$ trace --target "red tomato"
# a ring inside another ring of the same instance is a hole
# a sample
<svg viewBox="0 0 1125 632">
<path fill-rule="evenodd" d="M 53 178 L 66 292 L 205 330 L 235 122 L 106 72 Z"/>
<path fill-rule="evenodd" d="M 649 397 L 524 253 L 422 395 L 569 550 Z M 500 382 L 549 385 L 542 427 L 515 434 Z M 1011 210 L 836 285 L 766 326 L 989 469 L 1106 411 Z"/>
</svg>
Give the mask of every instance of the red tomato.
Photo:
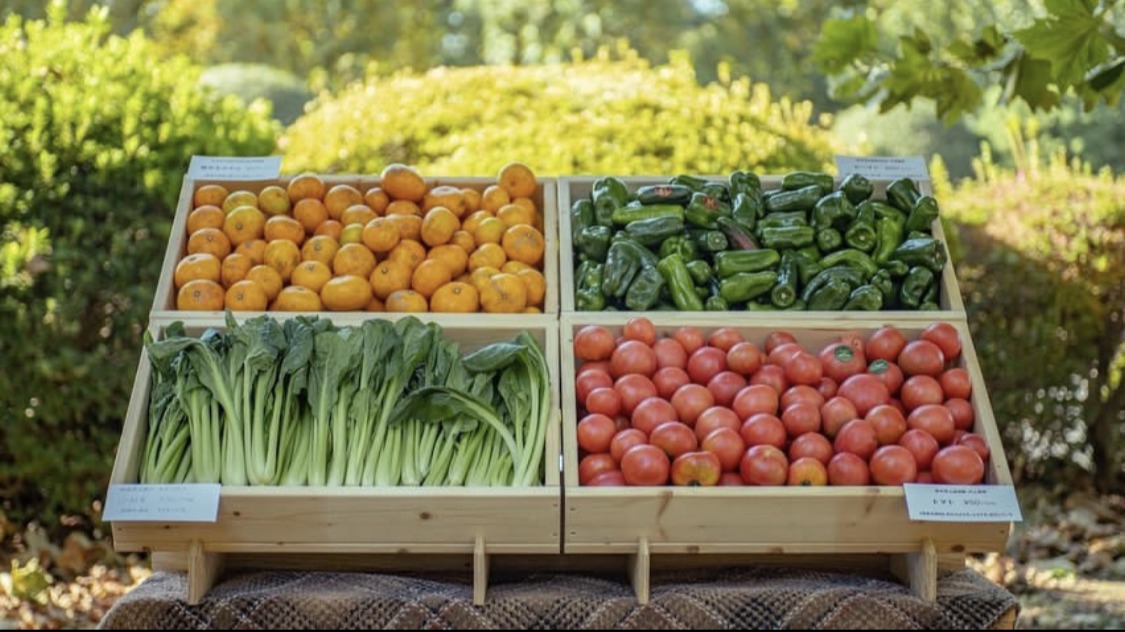
<svg viewBox="0 0 1125 632">
<path fill-rule="evenodd" d="M 705 385 L 717 374 L 727 369 L 725 352 L 714 347 L 704 346 L 689 355 L 687 366 L 687 371 L 693 382 L 698 384 Z"/>
<path fill-rule="evenodd" d="M 751 376 L 762 366 L 763 356 L 761 350 L 752 342 L 744 341 L 736 344 L 729 349 L 727 353 L 727 363 L 729 369 L 747 377 Z"/>
<path fill-rule="evenodd" d="M 960 443 L 960 439 L 965 435 L 969 434 L 967 431 L 958 429 L 954 431 L 952 440 L 950 445 L 955 445 Z"/>
<path fill-rule="evenodd" d="M 950 412 L 953 415 L 955 428 L 962 430 L 971 431 L 973 428 L 975 417 L 972 406 L 968 401 L 958 398 L 952 398 L 945 401 L 944 405 Z"/>
<path fill-rule="evenodd" d="M 944 322 L 930 324 L 919 334 L 919 339 L 932 342 L 940 348 L 946 361 L 952 361 L 957 359 L 961 352 L 961 342 L 959 334 L 957 330 L 952 324 Z"/>
<path fill-rule="evenodd" d="M 617 432 L 619 432 L 622 430 L 631 428 L 631 420 L 626 416 L 620 414 L 614 418 L 615 427 Z"/>
<path fill-rule="evenodd" d="M 670 400 L 677 413 L 679 420 L 689 425 L 693 425 L 701 413 L 715 404 L 713 393 L 706 387 L 698 384 L 690 383 L 684 385 L 677 389 Z"/>
<path fill-rule="evenodd" d="M 653 350 L 656 355 L 658 368 L 674 367 L 682 369 L 686 367 L 688 355 L 681 344 L 673 338 L 669 338 L 665 337 L 658 340 L 652 345 Z"/>
<path fill-rule="evenodd" d="M 597 454 L 589 454 L 580 461 L 579 468 L 579 481 L 581 485 L 585 485 L 593 478 L 599 474 L 619 469 L 616 463 L 608 453 L 599 453 Z"/>
<path fill-rule="evenodd" d="M 902 414 L 905 416 L 907 412 L 901 401 L 897 398 L 892 397 L 889 402 L 889 404 L 898 410 Z"/>
<path fill-rule="evenodd" d="M 789 465 L 787 458 L 781 450 L 771 445 L 755 445 L 748 448 L 741 458 L 740 463 L 740 473 L 744 482 L 749 485 L 783 485 L 787 482 Z"/>
<path fill-rule="evenodd" d="M 800 352 L 792 356 L 785 367 L 788 380 L 793 384 L 818 385 L 823 376 L 823 371 L 820 360 L 809 352 Z"/>
<path fill-rule="evenodd" d="M 931 472 L 927 471 L 919 471 L 915 481 L 915 483 L 922 484 L 933 484 L 934 482 Z"/>
<path fill-rule="evenodd" d="M 871 361 L 879 359 L 894 363 L 907 343 L 906 336 L 894 326 L 888 325 L 880 328 L 873 332 L 868 338 L 865 348 L 867 359 Z"/>
<path fill-rule="evenodd" d="M 727 427 L 722 427 L 713 431 L 704 438 L 700 445 L 701 449 L 713 453 L 718 457 L 722 471 L 733 471 L 738 468 L 742 454 L 745 452 L 746 446 L 738 431 Z"/>
<path fill-rule="evenodd" d="M 684 453 L 676 457 L 671 466 L 671 481 L 673 485 L 682 486 L 715 486 L 720 480 L 722 469 L 719 457 L 709 451 L 693 451 Z"/>
<path fill-rule="evenodd" d="M 918 473 L 917 465 L 911 452 L 905 448 L 897 445 L 885 445 L 876 450 L 871 459 L 869 465 L 872 479 L 876 485 L 897 486 L 915 481 Z"/>
<path fill-rule="evenodd" d="M 718 486 L 745 486 L 740 474 L 736 472 L 725 472 L 721 475 Z"/>
<path fill-rule="evenodd" d="M 584 417 L 577 425 L 577 433 L 578 443 L 581 448 L 592 454 L 609 452 L 611 442 L 616 433 L 616 427 L 612 418 L 598 413 L 593 413 Z"/>
<path fill-rule="evenodd" d="M 711 433 L 718 429 L 729 428 L 737 433 L 741 430 L 742 421 L 734 411 L 727 407 L 721 406 L 714 406 L 702 412 L 696 420 L 694 427 L 697 436 L 701 441 Z"/>
<path fill-rule="evenodd" d="M 900 437 L 898 444 L 911 452 L 915 459 L 919 471 L 928 471 L 934 458 L 940 447 L 936 439 L 926 432 L 915 429 L 910 429 Z"/>
<path fill-rule="evenodd" d="M 586 486 L 595 487 L 599 487 L 612 486 L 617 487 L 626 485 L 623 473 L 619 470 L 612 470 L 603 472 L 595 476 L 586 483 Z"/>
<path fill-rule="evenodd" d="M 883 446 L 893 444 L 897 444 L 902 435 L 908 430 L 908 424 L 902 413 L 892 406 L 888 405 L 880 405 L 869 411 L 865 418 L 875 429 L 879 445 Z"/>
<path fill-rule="evenodd" d="M 865 348 L 866 344 L 862 336 L 856 333 L 844 333 L 839 336 L 839 342 L 843 343 L 849 346 L 853 351 L 863 362 L 865 367 L 867 363 Z"/>
<path fill-rule="evenodd" d="M 968 400 L 971 394 L 971 380 L 967 370 L 960 367 L 956 367 L 947 370 L 940 375 L 939 382 L 946 398 L 958 398 Z"/>
<path fill-rule="evenodd" d="M 948 409 L 941 405 L 933 404 L 928 404 L 919 407 L 910 412 L 907 418 L 907 423 L 910 428 L 926 431 L 942 445 L 947 445 L 952 441 L 954 432 L 956 429 L 952 415 Z"/>
<path fill-rule="evenodd" d="M 705 339 L 702 331 L 695 327 L 691 326 L 681 326 L 673 334 L 674 339 L 678 341 L 689 356 L 705 344 Z"/>
<path fill-rule="evenodd" d="M 731 406 L 740 419 L 746 420 L 754 414 L 763 412 L 774 415 L 778 412 L 779 404 L 779 394 L 773 387 L 762 384 L 750 384 L 737 393 Z"/>
<path fill-rule="evenodd" d="M 651 347 L 657 340 L 656 329 L 652 321 L 645 317 L 636 317 L 627 321 L 623 329 L 623 335 L 625 339 L 639 341 Z"/>
<path fill-rule="evenodd" d="M 904 381 L 904 375 L 900 367 L 892 361 L 890 362 L 880 359 L 871 363 L 867 372 L 875 376 L 886 385 L 891 396 L 897 395 Z"/>
<path fill-rule="evenodd" d="M 753 385 L 758 384 L 768 385 L 774 389 L 776 393 L 783 393 L 789 388 L 789 382 L 784 368 L 780 366 L 771 364 L 765 364 L 750 378 L 749 384 Z"/>
<path fill-rule="evenodd" d="M 834 455 L 830 460 L 827 466 L 829 484 L 835 486 L 866 486 L 870 484 L 870 470 L 865 460 L 854 454 L 847 452 L 842 452 Z"/>
<path fill-rule="evenodd" d="M 819 408 L 825 403 L 825 399 L 818 390 L 808 385 L 800 384 L 792 386 L 783 393 L 780 402 L 780 409 L 784 410 L 793 404 L 801 402 L 815 405 Z"/>
<path fill-rule="evenodd" d="M 625 340 L 612 352 L 610 370 L 611 376 L 618 378 L 627 374 L 636 373 L 649 377 L 653 375 L 657 368 L 656 356 L 651 347 L 639 341 L 633 340 Z"/>
<path fill-rule="evenodd" d="M 576 358 L 585 361 L 595 361 L 609 359 L 614 350 L 614 335 L 608 328 L 598 325 L 588 325 L 581 328 L 574 336 L 574 353 Z"/>
<path fill-rule="evenodd" d="M 617 416 L 622 411 L 622 404 L 620 395 L 613 387 L 599 387 L 590 392 L 585 401 L 585 407 L 588 412 L 593 413 L 599 413 L 611 419 Z"/>
<path fill-rule="evenodd" d="M 576 377 L 584 375 L 587 371 L 601 371 L 610 376 L 610 364 L 609 360 L 599 360 L 601 361 L 585 362 L 576 370 Z"/>
<path fill-rule="evenodd" d="M 767 413 L 758 413 L 747 419 L 740 427 L 740 435 L 747 446 L 764 445 L 771 445 L 778 448 L 784 447 L 787 440 L 787 434 L 784 424 L 774 415 Z"/>
<path fill-rule="evenodd" d="M 939 451 L 933 459 L 931 471 L 935 483 L 944 484 L 970 485 L 982 483 L 984 475 L 984 463 L 979 454 L 971 448 L 963 445 L 947 446 Z"/>
<path fill-rule="evenodd" d="M 581 403 L 585 402 L 590 392 L 596 388 L 605 387 L 613 387 L 614 383 L 613 380 L 607 372 L 599 370 L 592 370 L 581 373 L 576 379 L 575 382 L 577 402 Z"/>
<path fill-rule="evenodd" d="M 649 443 L 662 449 L 673 459 L 685 453 L 697 450 L 699 442 L 693 430 L 687 425 L 677 421 L 667 421 L 658 425 L 649 435 Z"/>
<path fill-rule="evenodd" d="M 850 377 L 841 384 L 838 391 L 838 395 L 847 398 L 855 405 L 857 412 L 860 416 L 865 416 L 869 410 L 879 405 L 888 403 L 890 399 L 890 394 L 885 384 L 873 375 L 862 373 Z"/>
<path fill-rule="evenodd" d="M 788 342 L 796 342 L 796 338 L 790 333 L 786 331 L 774 331 L 767 335 L 764 346 L 766 354 L 770 354 L 778 345 Z"/>
<path fill-rule="evenodd" d="M 827 400 L 820 410 L 822 422 L 821 431 L 829 438 L 835 437 L 838 432 L 847 422 L 860 418 L 855 406 L 848 398 L 837 396 Z"/>
<path fill-rule="evenodd" d="M 621 462 L 621 470 L 627 485 L 642 486 L 657 486 L 667 484 L 669 476 L 671 463 L 666 453 L 661 449 L 655 446 L 646 444 L 632 447 L 624 453 Z"/>
<path fill-rule="evenodd" d="M 825 376 L 830 377 L 838 383 L 842 382 L 852 375 L 864 372 L 867 366 L 863 356 L 850 345 L 843 342 L 827 345 L 818 355 Z"/>
<path fill-rule="evenodd" d="M 735 345 L 743 341 L 742 335 L 735 329 L 728 327 L 721 327 L 716 329 L 708 336 L 707 343 L 711 346 L 727 352 Z"/>
<path fill-rule="evenodd" d="M 910 411 L 927 404 L 941 404 L 944 400 L 942 388 L 937 379 L 928 375 L 913 375 L 902 384 L 900 398 L 906 410 Z"/>
<path fill-rule="evenodd" d="M 628 428 L 619 431 L 614 435 L 610 443 L 610 453 L 613 459 L 619 463 L 627 450 L 636 445 L 643 445 L 648 443 L 648 437 L 643 431 L 633 428 Z"/>
<path fill-rule="evenodd" d="M 821 381 L 817 386 L 817 390 L 826 400 L 836 396 L 838 389 L 838 383 L 830 378 L 826 377 L 822 377 Z"/>
<path fill-rule="evenodd" d="M 717 405 L 730 406 L 738 392 L 748 385 L 743 375 L 727 370 L 717 374 L 708 382 L 707 387 L 711 392 Z"/>
<path fill-rule="evenodd" d="M 795 461 L 791 462 L 788 469 L 787 484 L 791 486 L 824 486 L 828 484 L 828 476 L 826 466 L 820 461 L 812 457 L 801 457 Z"/>
<path fill-rule="evenodd" d="M 621 397 L 622 411 L 626 414 L 631 416 L 637 405 L 643 400 L 657 395 L 658 391 L 653 381 L 644 375 L 636 374 L 629 374 L 621 377 L 616 380 L 614 387 Z"/>
<path fill-rule="evenodd" d="M 781 417 L 782 422 L 786 429 L 788 437 L 795 438 L 808 432 L 819 432 L 821 427 L 821 419 L 819 407 L 811 403 L 805 402 L 799 402 L 790 406 L 783 411 Z"/>
<path fill-rule="evenodd" d="M 825 436 L 817 432 L 810 432 L 799 436 L 790 443 L 788 454 L 790 461 L 795 461 L 803 457 L 812 457 L 827 465 L 834 453 L 833 445 Z"/>
<path fill-rule="evenodd" d="M 908 343 L 899 355 L 897 363 L 906 375 L 922 375 L 939 376 L 945 367 L 945 357 L 940 347 L 930 341 L 922 340 L 915 340 Z"/>
<path fill-rule="evenodd" d="M 691 378 L 684 369 L 668 366 L 657 370 L 652 379 L 657 389 L 657 394 L 666 399 L 671 399 L 672 395 L 683 385 L 691 383 Z"/>
<path fill-rule="evenodd" d="M 833 446 L 836 452 L 850 452 L 867 461 L 878 447 L 878 439 L 875 429 L 872 424 L 864 419 L 856 419 L 845 424 L 836 435 Z"/>
<path fill-rule="evenodd" d="M 802 344 L 794 342 L 786 342 L 777 346 L 767 355 L 767 363 L 785 367 L 794 355 L 801 352 L 807 352 Z"/>
<path fill-rule="evenodd" d="M 972 449 L 981 457 L 982 461 L 987 461 L 990 455 L 990 450 L 984 437 L 978 434 L 972 433 L 967 433 L 956 440 L 955 445 L 963 445 Z"/>
<path fill-rule="evenodd" d="M 679 421 L 677 413 L 673 405 L 666 400 L 658 397 L 649 397 L 636 406 L 631 417 L 632 426 L 650 436 L 657 426 L 668 421 Z"/>
</svg>

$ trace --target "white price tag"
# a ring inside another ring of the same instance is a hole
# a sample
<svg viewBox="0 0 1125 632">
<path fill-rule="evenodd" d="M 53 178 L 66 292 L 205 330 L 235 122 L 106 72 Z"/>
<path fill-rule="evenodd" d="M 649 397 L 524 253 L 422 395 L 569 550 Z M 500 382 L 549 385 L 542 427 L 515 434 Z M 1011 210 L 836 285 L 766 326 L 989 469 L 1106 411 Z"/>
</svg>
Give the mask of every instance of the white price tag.
<svg viewBox="0 0 1125 632">
<path fill-rule="evenodd" d="M 265 180 L 276 179 L 280 176 L 281 156 L 243 157 L 228 157 L 200 156 L 192 156 L 187 177 L 198 180 Z"/>
<path fill-rule="evenodd" d="M 909 518 L 916 521 L 961 522 L 1018 522 L 1023 520 L 1013 485 L 948 485 L 907 483 L 903 485 Z"/>
<path fill-rule="evenodd" d="M 217 522 L 221 484 L 118 484 L 109 486 L 103 520 L 114 521 L 198 522 Z"/>
<path fill-rule="evenodd" d="M 930 179 L 926 163 L 922 156 L 887 157 L 875 156 L 835 156 L 838 173 L 841 179 L 853 173 L 861 175 L 872 180 L 892 180 L 900 178 L 908 178 L 919 181 Z"/>
</svg>

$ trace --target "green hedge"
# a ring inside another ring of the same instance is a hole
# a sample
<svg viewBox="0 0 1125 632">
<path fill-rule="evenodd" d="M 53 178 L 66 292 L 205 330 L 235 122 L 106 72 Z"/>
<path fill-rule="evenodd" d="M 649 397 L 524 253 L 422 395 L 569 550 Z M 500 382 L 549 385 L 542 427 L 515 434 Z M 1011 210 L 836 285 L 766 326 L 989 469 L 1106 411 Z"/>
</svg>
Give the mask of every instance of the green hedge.
<svg viewBox="0 0 1125 632">
<path fill-rule="evenodd" d="M 1106 490 L 1122 486 L 1125 413 L 1125 386 L 1121 383 L 1125 361 L 1125 180 L 1104 169 L 1097 173 L 1057 153 L 1042 167 L 1034 140 L 1024 146 L 1024 168 L 1016 172 L 995 166 L 987 149 L 974 166 L 977 176 L 954 187 L 938 182 L 943 211 L 955 227 L 957 271 L 973 337 L 1013 472 L 1021 480 L 1037 479 L 1055 482 L 1096 481 Z"/>
<path fill-rule="evenodd" d="M 656 68 L 632 55 L 618 62 L 603 58 L 570 64 L 512 67 L 438 68 L 420 75 L 406 72 L 352 84 L 339 94 L 323 96 L 288 130 L 283 142 L 286 172 L 308 170 L 378 174 L 387 163 L 398 162 L 419 166 L 428 175 L 493 175 L 510 160 L 526 161 L 539 175 L 725 173 L 740 167 L 774 173 L 792 169 L 822 169 L 831 165 L 835 147 L 827 129 L 828 119 L 814 121 L 810 103 L 773 102 L 767 86 L 743 80 L 699 86 L 690 64 L 684 58 Z"/>
<path fill-rule="evenodd" d="M 0 203 L 0 353 L 3 369 L 0 385 L 0 510 L 13 520 L 39 519 L 52 526 L 64 514 L 90 515 L 92 505 L 104 492 L 117 444 L 182 177 L 191 155 L 256 155 L 273 153 L 277 131 L 264 108 L 249 112 L 234 99 L 215 99 L 196 85 L 200 71 L 183 58 L 163 62 L 143 36 L 113 37 L 103 17 L 94 13 L 84 22 L 64 23 L 57 4 L 47 21 L 23 21 L 13 16 L 0 27 Z"/>
</svg>

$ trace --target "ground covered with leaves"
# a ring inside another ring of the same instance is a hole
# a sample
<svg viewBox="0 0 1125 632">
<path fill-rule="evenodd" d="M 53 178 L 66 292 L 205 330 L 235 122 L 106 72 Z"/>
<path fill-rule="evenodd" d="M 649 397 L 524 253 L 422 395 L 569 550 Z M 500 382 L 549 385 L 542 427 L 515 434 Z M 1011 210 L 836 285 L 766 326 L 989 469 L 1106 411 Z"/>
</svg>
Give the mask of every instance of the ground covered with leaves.
<svg viewBox="0 0 1125 632">
<path fill-rule="evenodd" d="M 1021 503 L 1025 512 L 1025 522 L 1016 526 L 1006 551 L 970 559 L 969 565 L 1016 595 L 1022 604 L 1017 629 L 1125 629 L 1125 497 L 1114 495 L 1072 494 L 1062 499 L 1056 494 L 1020 488 Z M 39 528 L 21 528 L 0 518 L 0 629 L 67 629 L 95 627 L 116 600 L 152 574 L 145 557 L 116 555 L 108 539 L 75 531 L 55 543 Z"/>
</svg>

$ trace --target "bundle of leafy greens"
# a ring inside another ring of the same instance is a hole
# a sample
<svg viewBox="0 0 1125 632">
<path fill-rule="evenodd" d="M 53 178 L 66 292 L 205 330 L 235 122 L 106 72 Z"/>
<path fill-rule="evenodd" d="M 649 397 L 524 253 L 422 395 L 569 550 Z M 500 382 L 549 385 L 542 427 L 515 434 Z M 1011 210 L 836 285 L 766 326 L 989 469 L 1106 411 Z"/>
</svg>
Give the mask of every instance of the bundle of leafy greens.
<svg viewBox="0 0 1125 632">
<path fill-rule="evenodd" d="M 458 344 L 445 338 L 440 326 L 408 316 L 395 321 L 375 319 L 356 327 L 335 327 L 327 320 L 299 316 L 280 323 L 265 315 L 238 323 L 228 311 L 225 331 L 209 329 L 199 338 L 189 337 L 179 322 L 167 328 L 161 341 L 146 340 L 146 350 L 153 367 L 148 426 L 140 475 L 143 482 L 220 482 L 227 485 L 405 486 L 529 486 L 543 484 L 545 438 L 552 404 L 546 361 L 538 342 L 524 331 L 512 341 L 493 343 L 462 357 Z"/>
</svg>

